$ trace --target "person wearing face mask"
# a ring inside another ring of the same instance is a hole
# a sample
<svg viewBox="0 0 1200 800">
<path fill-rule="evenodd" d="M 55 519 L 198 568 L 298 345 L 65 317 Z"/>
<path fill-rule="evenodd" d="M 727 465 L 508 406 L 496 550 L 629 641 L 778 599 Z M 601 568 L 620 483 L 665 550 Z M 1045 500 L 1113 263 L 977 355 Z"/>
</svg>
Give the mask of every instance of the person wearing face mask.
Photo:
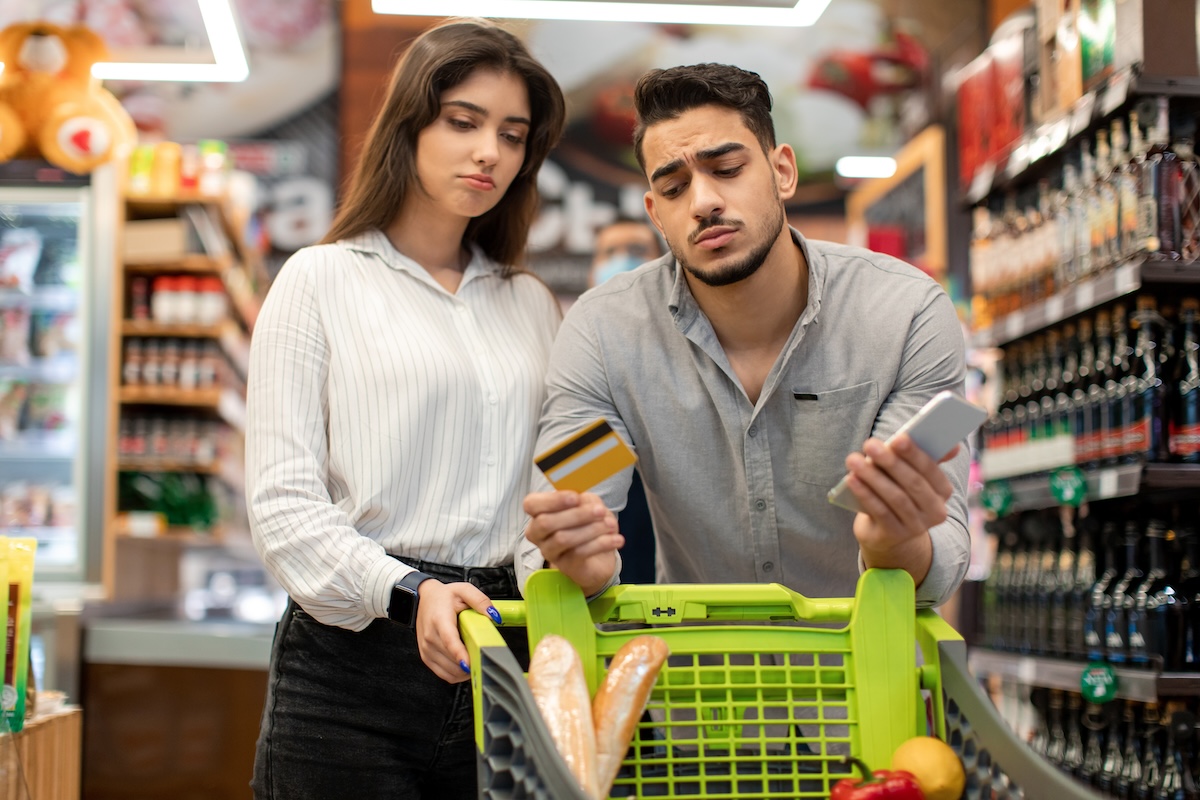
<svg viewBox="0 0 1200 800">
<path fill-rule="evenodd" d="M 593 260 L 589 275 L 589 287 L 593 288 L 622 273 L 629 272 L 658 257 L 664 252 L 657 234 L 648 222 L 624 217 L 619 218 L 596 231 Z M 635 468 L 624 508 L 619 511 L 619 525 L 626 541 L 621 549 L 621 582 L 628 584 L 654 583 L 656 578 L 654 531 L 640 474 Z"/>
<path fill-rule="evenodd" d="M 656 233 L 649 223 L 629 218 L 620 218 L 596 231 L 594 256 L 589 276 L 589 287 L 598 286 L 616 275 L 630 271 L 662 255 L 663 251 Z"/>
</svg>

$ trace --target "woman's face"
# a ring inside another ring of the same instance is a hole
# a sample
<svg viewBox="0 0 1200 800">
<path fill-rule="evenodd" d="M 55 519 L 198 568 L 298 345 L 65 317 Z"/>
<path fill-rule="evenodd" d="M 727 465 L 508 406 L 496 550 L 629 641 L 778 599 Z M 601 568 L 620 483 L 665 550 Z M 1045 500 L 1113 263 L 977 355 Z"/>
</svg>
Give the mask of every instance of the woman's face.
<svg viewBox="0 0 1200 800">
<path fill-rule="evenodd" d="M 472 72 L 467 79 L 442 93 L 439 116 L 418 134 L 416 158 L 418 178 L 428 200 L 445 213 L 458 217 L 475 218 L 492 209 L 504 195 L 523 164 L 531 122 L 531 114 L 527 88 L 523 81 L 510 73 L 481 68 Z"/>
</svg>

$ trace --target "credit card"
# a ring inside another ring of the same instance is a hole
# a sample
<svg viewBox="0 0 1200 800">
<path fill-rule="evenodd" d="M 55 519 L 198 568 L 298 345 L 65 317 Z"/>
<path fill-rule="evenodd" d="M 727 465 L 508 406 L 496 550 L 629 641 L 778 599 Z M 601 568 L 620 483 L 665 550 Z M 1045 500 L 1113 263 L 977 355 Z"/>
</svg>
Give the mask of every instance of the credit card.
<svg viewBox="0 0 1200 800">
<path fill-rule="evenodd" d="M 607 421 L 600 419 L 590 424 L 578 433 L 535 458 L 535 463 L 556 489 L 583 492 L 588 490 L 620 471 L 635 464 L 637 458 Z"/>
</svg>

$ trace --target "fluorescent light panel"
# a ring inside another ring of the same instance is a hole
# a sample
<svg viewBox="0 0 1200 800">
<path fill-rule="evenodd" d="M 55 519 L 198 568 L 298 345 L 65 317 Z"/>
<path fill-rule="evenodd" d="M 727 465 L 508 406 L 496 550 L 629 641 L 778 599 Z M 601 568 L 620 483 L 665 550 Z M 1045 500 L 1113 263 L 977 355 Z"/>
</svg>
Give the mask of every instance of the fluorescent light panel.
<svg viewBox="0 0 1200 800">
<path fill-rule="evenodd" d="M 587 0 L 442 0 L 436 3 L 425 0 L 371 0 L 375 13 L 420 16 L 469 16 L 499 18 L 546 19 L 757 26 L 772 27 L 803 27 L 815 24 L 831 0 L 798 0 L 793 7 L 747 7 L 733 4 L 719 5 L 625 2 L 594 2 Z"/>
<path fill-rule="evenodd" d="M 846 156 L 838 159 L 835 165 L 836 173 L 847 178 L 887 178 L 895 174 L 896 168 L 896 163 L 894 159 L 889 157 L 863 156 Z"/>
<path fill-rule="evenodd" d="M 199 82 L 242 82 L 248 77 L 249 68 L 230 0 L 198 0 L 215 63 L 107 62 L 93 65 L 92 75 L 104 80 Z"/>
</svg>

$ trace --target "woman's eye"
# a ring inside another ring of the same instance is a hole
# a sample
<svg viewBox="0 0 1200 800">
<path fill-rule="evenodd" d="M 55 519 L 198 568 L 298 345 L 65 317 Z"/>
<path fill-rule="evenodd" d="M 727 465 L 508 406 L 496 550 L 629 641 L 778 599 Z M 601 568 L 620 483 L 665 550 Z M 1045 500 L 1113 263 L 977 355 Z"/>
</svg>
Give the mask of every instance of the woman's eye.
<svg viewBox="0 0 1200 800">
<path fill-rule="evenodd" d="M 472 123 L 468 121 L 460 119 L 451 118 L 449 121 L 452 126 L 461 129 L 469 129 L 473 127 Z"/>
<path fill-rule="evenodd" d="M 512 144 L 517 145 L 525 144 L 525 139 L 520 135 L 512 133 L 502 134 L 503 138 Z"/>
</svg>

